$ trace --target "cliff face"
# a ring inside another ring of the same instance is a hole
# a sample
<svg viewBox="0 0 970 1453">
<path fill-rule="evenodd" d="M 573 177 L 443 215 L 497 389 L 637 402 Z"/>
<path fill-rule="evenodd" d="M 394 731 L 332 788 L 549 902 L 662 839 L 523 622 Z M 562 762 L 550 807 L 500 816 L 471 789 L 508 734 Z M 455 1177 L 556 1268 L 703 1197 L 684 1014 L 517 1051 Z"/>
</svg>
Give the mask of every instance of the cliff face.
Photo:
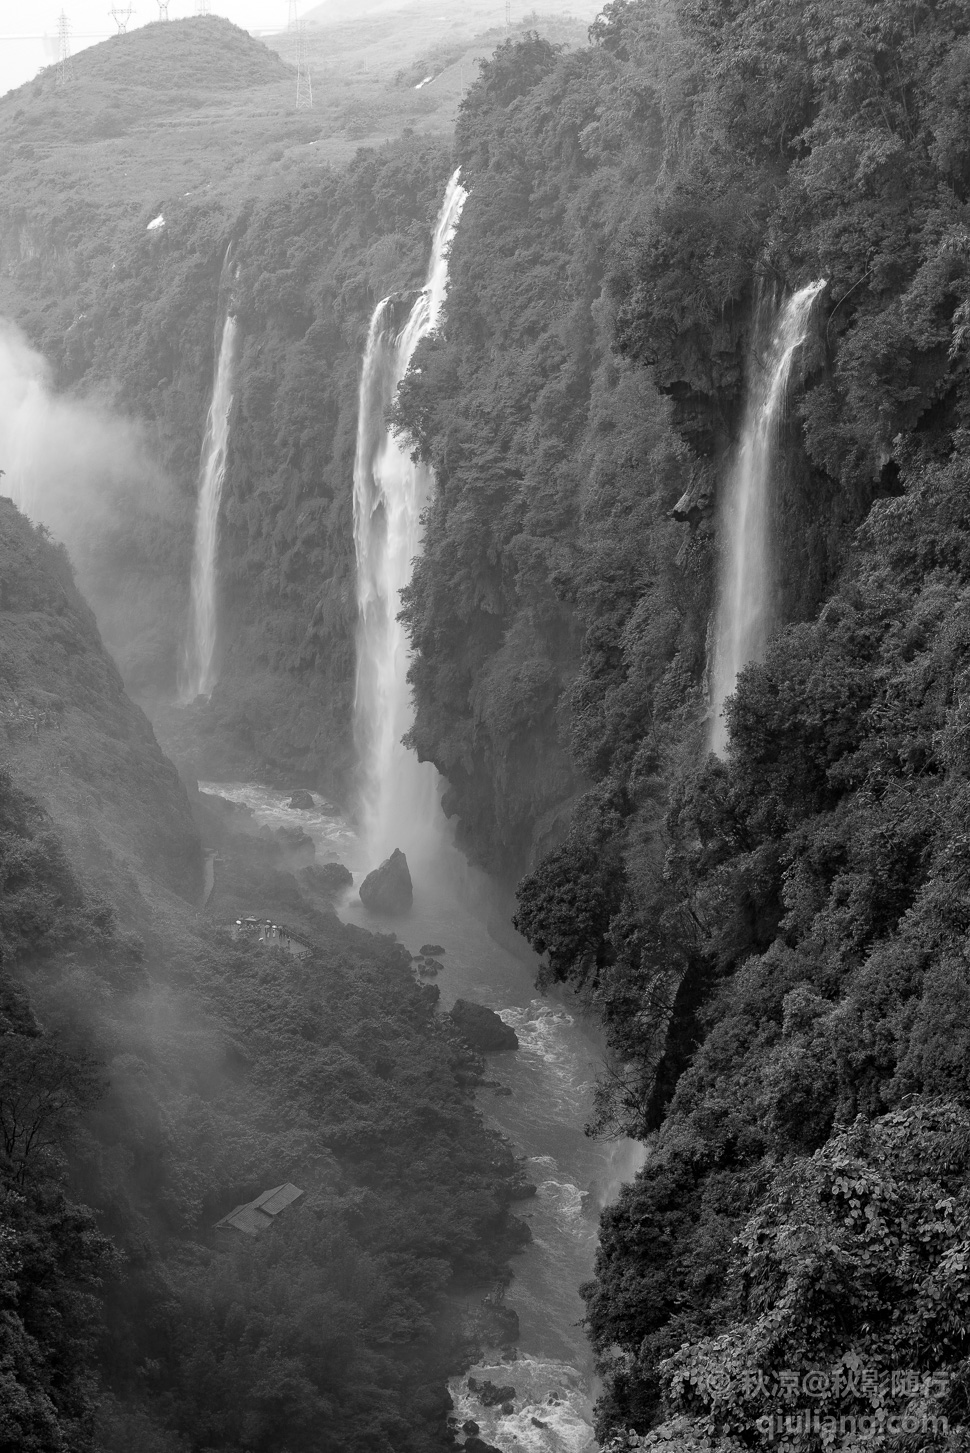
<svg viewBox="0 0 970 1453">
<path fill-rule="evenodd" d="M 185 792 L 171 763 L 163 756 L 146 717 L 126 696 L 120 674 L 103 647 L 93 614 L 76 589 L 67 557 L 5 499 L 0 499 L 0 729 L 3 733 L 3 763 L 17 781 L 56 820 L 72 861 L 83 882 L 138 914 L 140 891 L 153 895 L 157 883 L 194 903 L 201 890 L 202 855 Z"/>
</svg>

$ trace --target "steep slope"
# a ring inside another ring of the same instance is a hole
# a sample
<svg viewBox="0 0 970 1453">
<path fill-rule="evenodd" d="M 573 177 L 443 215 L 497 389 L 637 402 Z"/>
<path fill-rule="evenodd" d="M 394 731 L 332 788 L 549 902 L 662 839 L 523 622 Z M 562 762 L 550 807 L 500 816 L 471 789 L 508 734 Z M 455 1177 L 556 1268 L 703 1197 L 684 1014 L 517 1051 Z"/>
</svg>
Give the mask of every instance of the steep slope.
<svg viewBox="0 0 970 1453">
<path fill-rule="evenodd" d="M 967 879 L 963 860 L 968 372 L 967 117 L 970 40 L 963 5 L 680 4 L 608 6 L 589 52 L 561 60 L 534 44 L 500 52 L 468 100 L 458 140 L 474 189 L 454 254 L 454 286 L 443 336 L 427 347 L 400 414 L 439 474 L 426 551 L 407 608 L 416 649 L 417 747 L 452 775 L 467 843 L 489 861 L 526 856 L 559 781 L 591 783 L 561 841 L 520 883 L 518 925 L 545 959 L 544 977 L 574 984 L 603 1017 L 611 1046 L 599 1121 L 651 1140 L 647 1166 L 606 1216 L 596 1278 L 585 1291 L 604 1384 L 599 1429 L 611 1448 L 742 1449 L 783 1431 L 794 1449 L 822 1447 L 842 1415 L 879 1424 L 888 1448 L 960 1438 L 967 1404 L 964 1240 L 970 1212 L 965 1054 Z M 708 759 L 707 638 L 718 542 L 716 505 L 739 431 L 759 295 L 783 297 L 822 277 L 830 287 L 800 360 L 773 478 L 780 577 L 779 630 L 764 662 L 741 673 L 726 761 Z M 784 1428 L 795 1395 L 824 1421 Z M 892 1370 L 919 1364 L 926 1376 L 906 1382 Z M 563 227 L 572 202 L 583 226 Z"/>
<path fill-rule="evenodd" d="M 58 823 L 69 852 L 87 885 L 112 898 L 127 881 L 133 896 L 163 886 L 194 904 L 201 890 L 201 850 L 185 792 L 172 765 L 162 754 L 146 716 L 127 699 L 119 672 L 102 646 L 93 614 L 76 589 L 66 553 L 23 517 L 7 499 L 0 499 L 0 708 L 4 766 Z"/>
<path fill-rule="evenodd" d="M 420 1453 L 449 1447 L 447 1381 L 474 1361 L 482 1329 L 466 1308 L 507 1275 L 506 1259 L 529 1235 L 509 1212 L 522 1178 L 510 1148 L 484 1126 L 472 1096 L 484 1068 L 436 1015 L 437 990 L 416 983 L 408 953 L 389 938 L 346 927 L 303 896 L 278 843 L 220 838 L 227 860 L 256 871 L 239 881 L 248 905 L 275 915 L 295 901 L 313 947 L 302 960 L 231 935 L 199 916 L 200 849 L 184 791 L 101 646 L 93 616 L 77 592 L 65 553 L 3 499 L 0 509 L 0 1259 L 0 1441 L 39 1453 L 110 1453 L 275 1447 Z M 288 1181 L 301 1193 L 262 1237 L 212 1230 L 223 1214 Z"/>
</svg>

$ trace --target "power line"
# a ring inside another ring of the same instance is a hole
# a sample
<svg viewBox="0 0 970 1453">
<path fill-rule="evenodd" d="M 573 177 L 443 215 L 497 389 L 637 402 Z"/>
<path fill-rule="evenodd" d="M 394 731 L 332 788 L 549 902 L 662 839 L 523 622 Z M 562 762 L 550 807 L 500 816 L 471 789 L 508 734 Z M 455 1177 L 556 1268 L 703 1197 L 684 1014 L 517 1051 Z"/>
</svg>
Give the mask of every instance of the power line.
<svg viewBox="0 0 970 1453">
<path fill-rule="evenodd" d="M 74 69 L 70 46 L 71 27 L 70 22 L 63 9 L 58 20 L 58 55 L 56 81 L 58 85 L 64 85 L 74 80 Z"/>
<path fill-rule="evenodd" d="M 129 5 L 116 5 L 112 6 L 110 13 L 118 28 L 118 34 L 124 34 L 127 30 L 127 26 L 133 12 L 133 6 Z"/>
<path fill-rule="evenodd" d="M 306 21 L 300 21 L 297 27 L 297 80 L 296 109 L 309 109 L 313 108 L 312 84 L 310 72 L 308 29 Z"/>
</svg>

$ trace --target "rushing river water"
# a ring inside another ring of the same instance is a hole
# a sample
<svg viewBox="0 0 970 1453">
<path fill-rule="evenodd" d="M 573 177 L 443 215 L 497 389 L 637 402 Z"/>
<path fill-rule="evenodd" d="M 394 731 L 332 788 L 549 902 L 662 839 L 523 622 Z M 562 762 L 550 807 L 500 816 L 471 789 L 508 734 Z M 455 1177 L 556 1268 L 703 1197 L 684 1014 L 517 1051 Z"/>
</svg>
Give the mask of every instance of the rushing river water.
<svg viewBox="0 0 970 1453">
<path fill-rule="evenodd" d="M 479 1104 L 489 1123 L 506 1134 L 518 1154 L 528 1158 L 527 1175 L 538 1187 L 536 1198 L 518 1204 L 515 1211 L 529 1222 L 534 1240 L 512 1261 L 514 1277 L 505 1300 L 519 1315 L 521 1333 L 515 1362 L 472 1368 L 470 1375 L 516 1386 L 515 1414 L 482 1407 L 461 1378 L 451 1386 L 458 1423 L 473 1418 L 485 1440 L 508 1452 L 575 1453 L 595 1447 L 591 1426 L 592 1357 L 581 1325 L 583 1306 L 577 1287 L 591 1275 L 596 1245 L 598 1209 L 616 1195 L 620 1178 L 632 1176 L 643 1154 L 640 1146 L 593 1141 L 584 1134 L 600 1057 L 598 1032 L 565 997 L 540 996 L 534 988 L 536 958 L 510 925 L 511 904 L 482 873 L 470 868 L 455 850 L 439 853 L 433 874 L 413 865 L 414 908 L 400 919 L 372 917 L 361 905 L 356 887 L 374 864 L 363 859 L 360 842 L 344 821 L 317 811 L 296 812 L 286 807 L 287 795 L 258 785 L 201 783 L 202 788 L 252 808 L 257 822 L 273 827 L 299 824 L 314 838 L 319 862 L 334 854 L 354 873 L 354 885 L 336 905 L 342 918 L 379 931 L 393 930 L 413 953 L 425 943 L 442 944 L 441 1007 L 445 1011 L 461 996 L 495 1009 L 519 1036 L 519 1051 L 488 1056 L 488 1076 L 512 1094 L 480 1089 Z"/>
</svg>

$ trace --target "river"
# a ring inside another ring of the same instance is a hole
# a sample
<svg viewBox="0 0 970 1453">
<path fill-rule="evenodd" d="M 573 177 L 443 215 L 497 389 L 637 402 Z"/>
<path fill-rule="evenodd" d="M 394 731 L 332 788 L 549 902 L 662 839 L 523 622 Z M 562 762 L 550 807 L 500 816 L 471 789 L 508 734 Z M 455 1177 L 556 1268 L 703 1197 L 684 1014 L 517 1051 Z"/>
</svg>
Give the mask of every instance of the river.
<svg viewBox="0 0 970 1453">
<path fill-rule="evenodd" d="M 640 1146 L 595 1141 L 584 1134 L 600 1059 L 600 1038 L 595 1027 L 565 995 L 540 995 L 535 988 L 536 957 L 510 924 L 512 902 L 482 873 L 470 867 L 456 849 L 439 847 L 432 870 L 413 866 L 414 904 L 407 916 L 374 918 L 361 905 L 356 888 L 373 863 L 363 861 L 361 844 L 346 822 L 317 810 L 294 811 L 286 806 L 289 795 L 249 783 L 200 783 L 200 788 L 251 808 L 259 825 L 299 825 L 312 836 L 320 863 L 334 855 L 354 873 L 354 884 L 336 904 L 340 917 L 376 931 L 393 931 L 413 954 L 425 943 L 441 944 L 443 969 L 436 980 L 445 1011 L 461 996 L 493 1008 L 517 1031 L 520 1050 L 488 1056 L 488 1077 L 512 1091 L 508 1095 L 483 1087 L 477 1094 L 485 1119 L 509 1139 L 517 1154 L 527 1158 L 526 1175 L 538 1186 L 536 1198 L 518 1204 L 515 1211 L 531 1226 L 533 1241 L 513 1259 L 513 1279 L 505 1301 L 519 1315 L 520 1333 L 516 1361 L 473 1367 L 468 1375 L 516 1387 L 515 1413 L 504 1417 L 498 1408 L 484 1408 L 467 1388 L 467 1377 L 453 1381 L 451 1389 L 459 1424 L 470 1418 L 479 1425 L 481 1437 L 507 1453 L 581 1453 L 596 1447 L 591 1427 L 593 1373 L 590 1350 L 581 1325 L 584 1308 L 577 1289 L 593 1272 L 599 1209 L 617 1194 L 621 1176 L 632 1175 L 643 1155 Z"/>
</svg>

